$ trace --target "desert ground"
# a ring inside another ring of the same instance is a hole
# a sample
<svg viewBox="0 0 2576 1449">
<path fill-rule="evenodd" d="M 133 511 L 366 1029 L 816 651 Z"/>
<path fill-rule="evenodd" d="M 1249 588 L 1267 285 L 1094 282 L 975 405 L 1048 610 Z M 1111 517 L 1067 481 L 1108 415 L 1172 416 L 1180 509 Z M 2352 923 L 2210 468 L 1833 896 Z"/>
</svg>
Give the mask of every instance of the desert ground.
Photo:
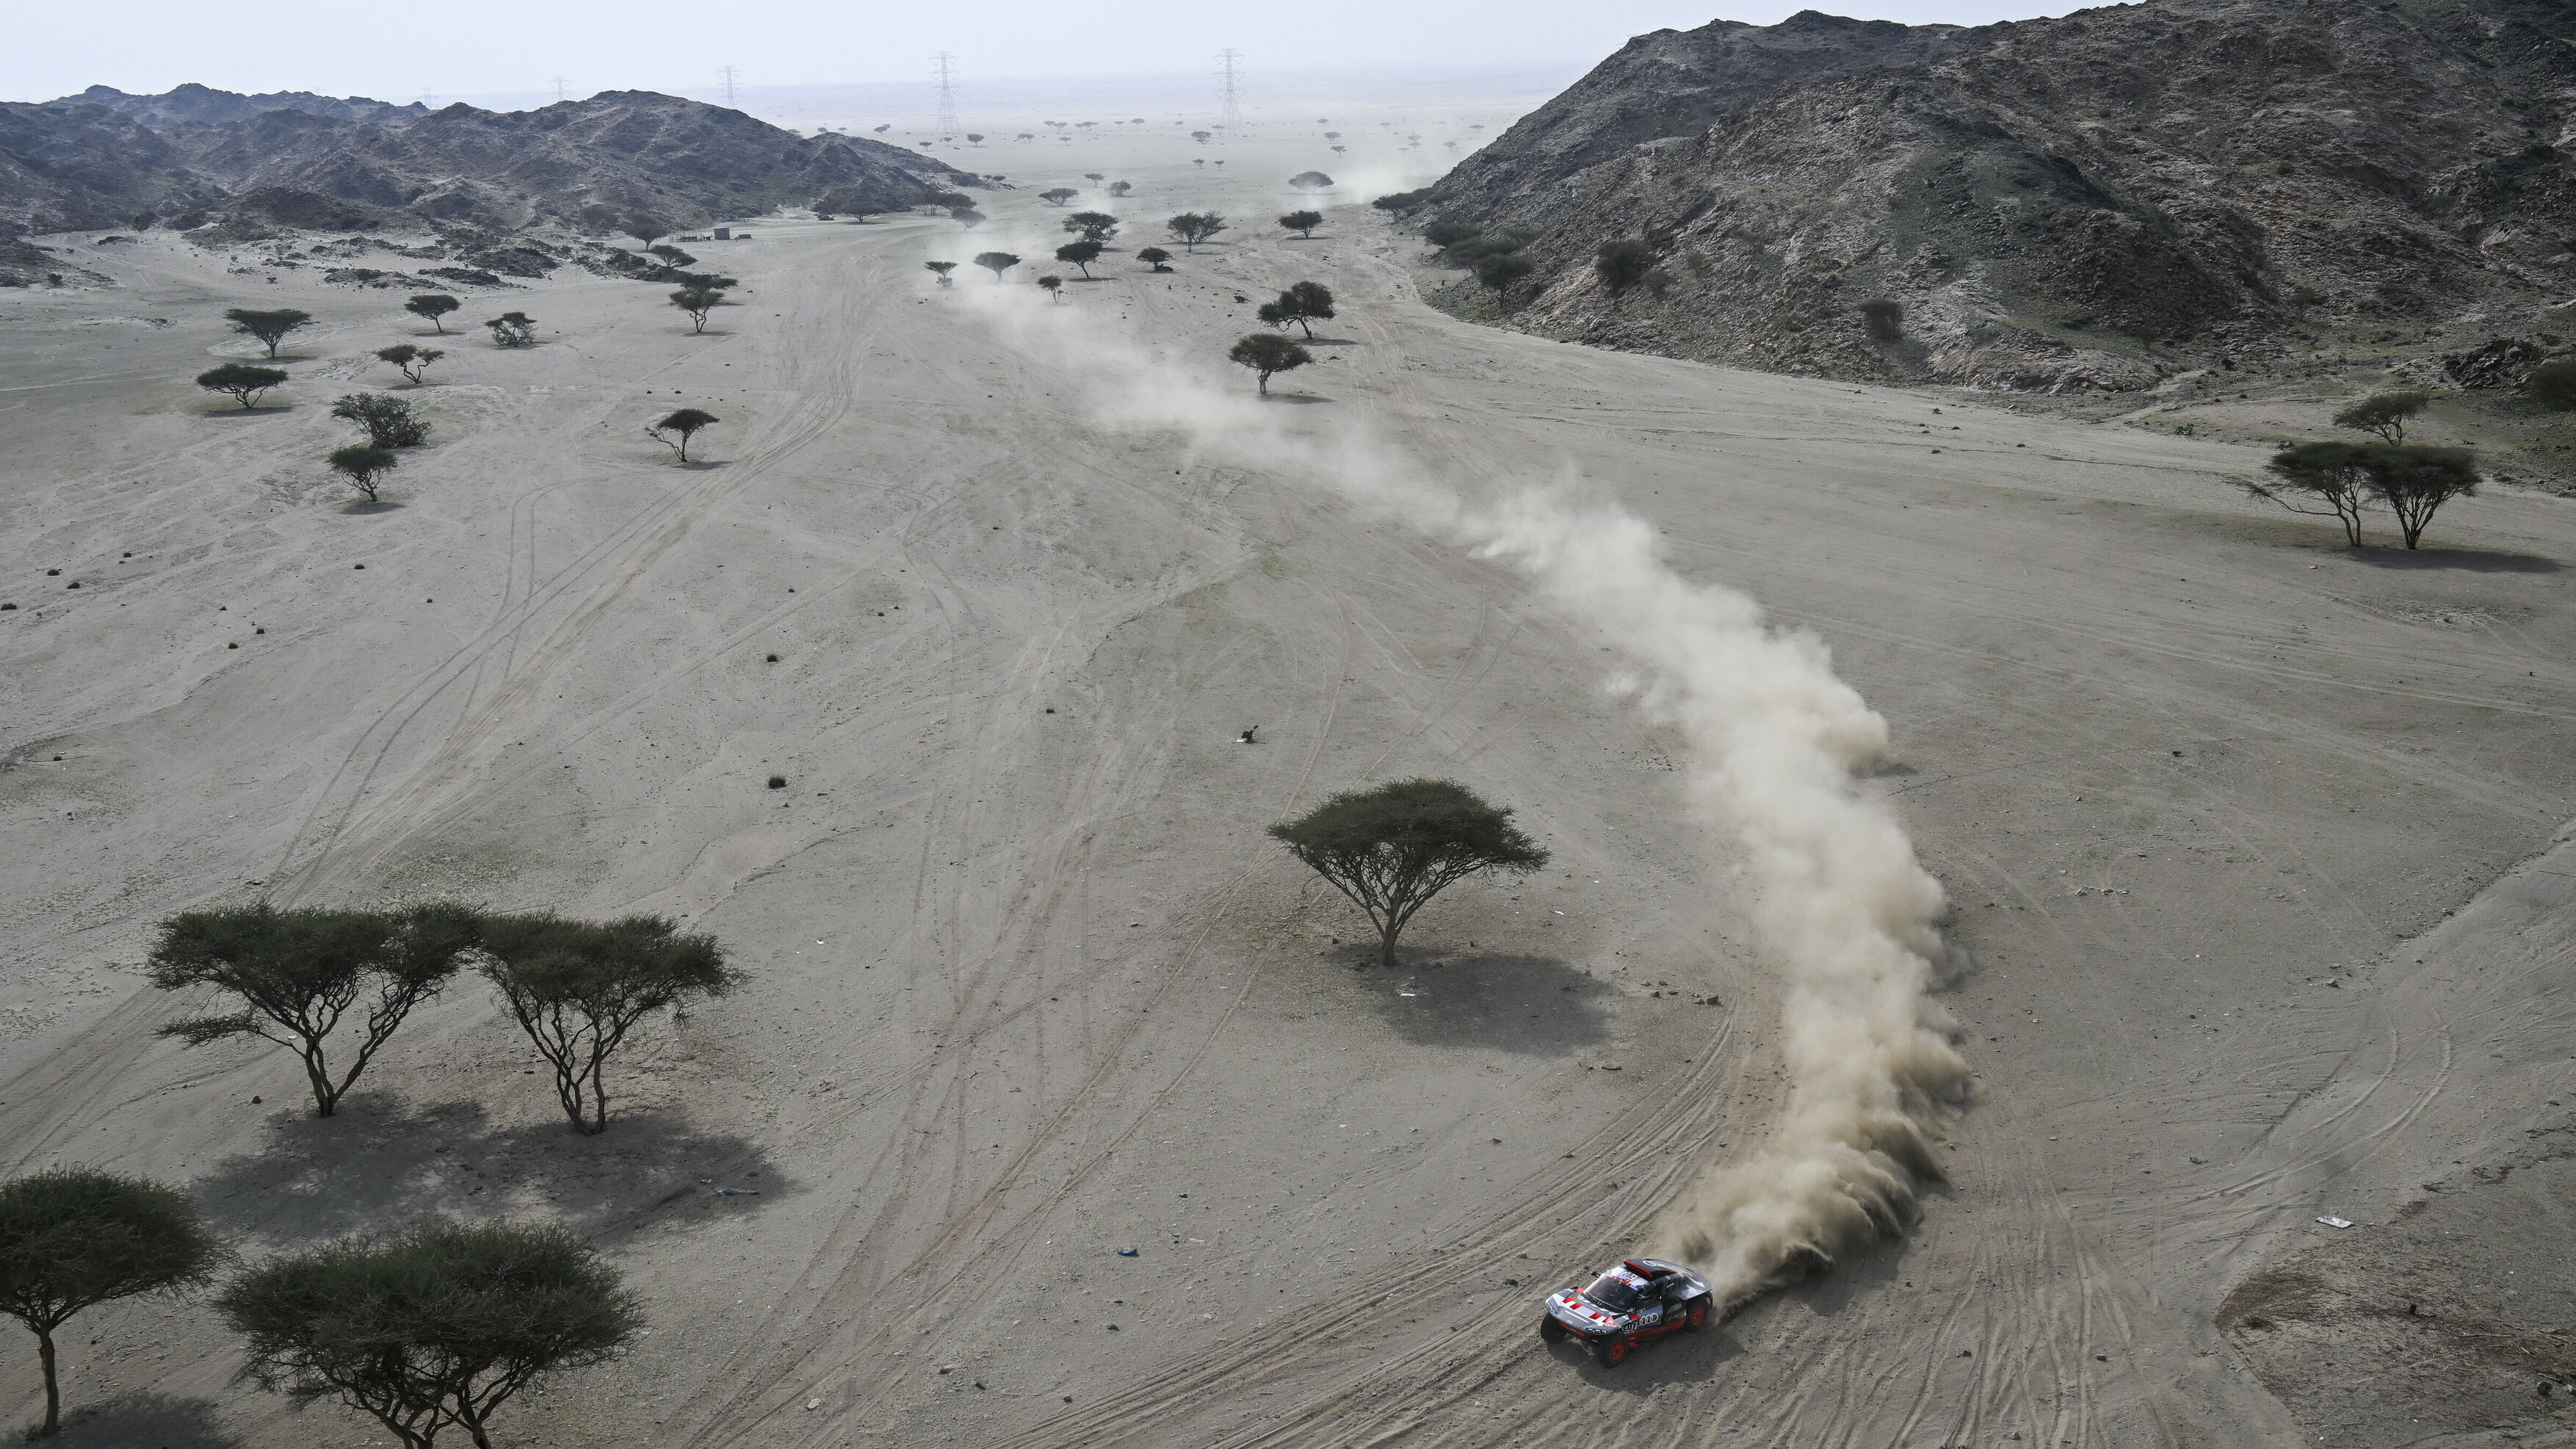
<svg viewBox="0 0 2576 1449">
<path fill-rule="evenodd" d="M 643 1345 L 505 1414 L 518 1446 L 1457 1445 L 2402 1445 L 2570 1442 L 2567 1276 L 2576 992 L 2576 502 L 2502 489 L 2448 507 L 2424 550 L 2366 549 L 2231 489 L 2261 450 L 1923 393 L 1729 371 L 1466 325 L 1422 304 L 1420 251 L 1345 189 L 1311 242 L 1269 226 L 1320 143 L 1287 135 L 1197 153 L 1165 138 L 1024 148 L 974 233 L 944 218 L 749 219 L 750 240 L 689 247 L 743 284 L 700 336 L 655 287 L 582 275 L 472 297 L 418 401 L 437 427 L 369 508 L 327 475 L 333 395 L 399 381 L 369 354 L 425 331 L 389 294 L 202 252 L 162 233 L 80 252 L 112 284 L 0 295 L 0 748 L 0 1109 L 10 1169 L 83 1161 L 186 1185 L 246 1256 L 428 1214 L 545 1216 L 591 1233 L 648 1302 Z M 1781 1111 L 1780 985 L 1733 896 L 1730 854 L 1676 786 L 1676 742 L 1608 688 L 1603 648 L 1510 573 L 1246 453 L 1118 421 L 1100 402 L 1144 361 L 1250 393 L 1223 353 L 1272 290 L 1311 277 L 1342 298 L 1308 368 L 1273 380 L 1281 429 L 1374 438 L 1471 495 L 1553 483 L 1649 518 L 1684 575 L 1748 590 L 1782 627 L 1813 630 L 1894 733 L 1870 776 L 1951 896 L 1958 971 L 1941 993 L 1976 1079 L 1915 1232 L 1610 1371 L 1536 1338 L 1539 1295 L 1641 1247 L 1706 1167 L 1757 1148 Z M 485 988 L 465 982 L 410 1024 L 336 1119 L 312 1119 L 284 1054 L 156 1039 L 184 1010 L 138 974 L 155 920 L 182 907 L 265 897 L 293 905 L 449 898 L 594 915 L 665 911 L 723 939 L 751 984 L 629 1051 L 604 1136 L 574 1137 Z M 1262 834 L 1336 789 L 1419 773 L 1453 777 L 1513 808 L 1556 857 L 1542 877 L 1461 886 L 1413 926 L 1399 970 L 1375 968 L 1356 914 Z M 259 1393 L 202 1299 L 97 1310 L 65 1347 L 71 1445 L 381 1444 L 372 1421 Z M 1133 246 L 1179 209 L 1225 210 L 1237 228 L 1159 275 L 1117 258 L 1054 304 L 969 266 L 942 292 L 921 262 L 1060 241 L 1038 188 L 1116 166 Z M 319 321 L 281 349 L 295 382 L 250 414 L 188 385 L 196 371 L 259 351 L 219 320 L 237 305 L 303 306 Z M 681 404 L 722 417 L 682 467 L 640 429 Z M 1008 319 L 1052 304 L 1100 351 L 1023 348 Z M 30 1421 L 39 1381 L 27 1341 L 0 1357 L 0 1401 Z M 540 319 L 538 347 L 498 350 L 473 324 L 507 307 Z"/>
</svg>

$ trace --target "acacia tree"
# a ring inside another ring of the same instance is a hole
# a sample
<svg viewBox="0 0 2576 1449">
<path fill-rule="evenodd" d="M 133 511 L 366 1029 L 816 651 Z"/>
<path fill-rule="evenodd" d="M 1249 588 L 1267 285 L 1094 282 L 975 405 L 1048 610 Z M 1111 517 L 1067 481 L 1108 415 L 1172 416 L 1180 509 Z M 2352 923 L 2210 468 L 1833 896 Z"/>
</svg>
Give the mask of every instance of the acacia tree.
<svg viewBox="0 0 2576 1449">
<path fill-rule="evenodd" d="M 298 1052 L 315 1099 L 315 1115 L 326 1117 L 413 1008 L 439 994 L 476 940 L 475 913 L 455 905 L 422 905 L 393 914 L 303 908 L 285 911 L 265 904 L 178 914 L 162 922 L 147 965 L 151 983 L 166 992 L 209 987 L 236 999 L 239 1011 L 182 1020 L 161 1027 L 157 1034 L 197 1046 L 238 1036 L 256 1037 Z M 345 1068 L 334 1073 L 327 1044 L 363 997 L 367 1000 Z M 393 454 L 378 449 L 343 449 L 383 454 L 373 473 L 393 466 Z M 372 482 L 359 481 L 373 499 Z"/>
<path fill-rule="evenodd" d="M 1471 266 L 1478 281 L 1489 289 L 1499 293 L 1535 272 L 1535 265 L 1527 259 L 1514 253 L 1498 252 L 1479 257 Z"/>
<path fill-rule="evenodd" d="M 1108 194 L 1114 198 L 1123 198 L 1129 195 L 1133 189 L 1132 183 L 1121 180 L 1110 184 L 1107 189 Z"/>
<path fill-rule="evenodd" d="M 1036 280 L 1036 284 L 1049 295 L 1051 301 L 1061 302 L 1061 290 L 1065 282 L 1059 275 L 1043 275 Z"/>
<path fill-rule="evenodd" d="M 1058 261 L 1075 265 L 1080 268 L 1085 279 L 1089 279 L 1088 264 L 1101 256 L 1105 249 L 1101 242 L 1092 240 L 1081 240 L 1057 248 L 1054 254 Z"/>
<path fill-rule="evenodd" d="M 1306 365 L 1314 360 L 1310 352 L 1282 334 L 1264 332 L 1250 334 L 1237 341 L 1228 352 L 1229 359 L 1256 372 L 1260 393 L 1266 397 L 1269 376 Z"/>
<path fill-rule="evenodd" d="M 1325 173 L 1310 170 L 1298 174 L 1290 179 L 1290 185 L 1299 189 L 1311 191 L 1331 189 L 1335 184 L 1333 179 Z"/>
<path fill-rule="evenodd" d="M 2467 448 L 2396 444 L 2371 446 L 2365 466 L 2369 490 L 2391 509 L 2398 522 L 2406 549 L 2417 549 L 2420 537 L 2440 507 L 2454 497 L 2474 495 L 2482 478 L 2473 453 Z"/>
<path fill-rule="evenodd" d="M 2407 421 L 2423 413 L 2432 401 L 2432 395 L 2423 391 L 2397 390 L 2370 395 L 2338 411 L 2332 419 L 2337 426 L 2375 433 L 2387 444 L 2403 444 Z"/>
<path fill-rule="evenodd" d="M 1077 234 L 1079 240 L 1105 244 L 1114 237 L 1120 226 L 1119 219 L 1111 214 L 1095 211 L 1072 213 L 1063 219 L 1062 226 L 1065 231 Z"/>
<path fill-rule="evenodd" d="M 695 256 L 676 246 L 666 244 L 652 246 L 647 249 L 661 264 L 657 271 L 658 276 L 666 277 L 681 269 L 694 265 L 697 260 Z"/>
<path fill-rule="evenodd" d="M 621 229 L 624 234 L 636 240 L 639 245 L 649 250 L 657 240 L 671 232 L 671 227 L 669 223 L 649 213 L 638 212 L 629 216 Z"/>
<path fill-rule="evenodd" d="M 186 1194 L 143 1179 L 117 1176 L 82 1166 L 39 1171 L 0 1183 L 0 1310 L 21 1321 L 36 1335 L 45 1394 L 45 1416 L 29 1437 L 45 1437 L 60 1431 L 60 1395 L 55 1333 L 70 1318 L 95 1304 L 156 1292 L 173 1292 L 205 1281 L 222 1258 L 223 1250 Z"/>
<path fill-rule="evenodd" d="M 264 392 L 289 381 L 289 374 L 282 370 L 241 363 L 227 363 L 198 375 L 195 383 L 203 389 L 233 396 L 244 411 L 250 409 Z"/>
<path fill-rule="evenodd" d="M 1063 187 L 1057 187 L 1039 193 L 1039 199 L 1060 207 L 1064 205 L 1080 193 L 1075 189 Z"/>
<path fill-rule="evenodd" d="M 2286 445 L 2265 462 L 2266 471 L 2274 476 L 2271 482 L 2247 478 L 2231 479 L 2250 495 L 2271 501 L 2294 513 L 2335 517 L 2341 524 L 2351 547 L 2363 546 L 2362 511 L 2367 499 L 2364 454 L 2369 445 L 2324 441 Z"/>
<path fill-rule="evenodd" d="M 1170 253 L 1160 247 L 1146 247 L 1134 253 L 1138 259 L 1149 264 L 1152 270 L 1158 272 L 1169 271 Z"/>
<path fill-rule="evenodd" d="M 348 394 L 336 399 L 332 409 L 332 417 L 356 423 L 367 433 L 369 443 L 376 448 L 414 447 L 425 441 L 429 423 L 415 415 L 409 400 L 385 394 Z"/>
<path fill-rule="evenodd" d="M 1337 794 L 1298 820 L 1272 825 L 1268 833 L 1365 911 L 1381 936 L 1381 965 L 1394 967 L 1397 940 L 1403 928 L 1424 904 L 1455 882 L 1491 869 L 1523 874 L 1544 867 L 1549 855 L 1511 822 L 1512 810 L 1492 806 L 1461 785 L 1442 780 L 1410 779 L 1371 789 Z"/>
<path fill-rule="evenodd" d="M 999 251 L 989 251 L 978 255 L 973 260 L 975 264 L 992 272 L 997 282 L 1001 280 L 1004 273 L 1019 264 L 1021 259 L 1016 255 Z"/>
<path fill-rule="evenodd" d="M 689 461 L 687 450 L 694 435 L 705 427 L 721 421 L 719 417 L 694 408 L 682 408 L 672 412 L 646 429 L 649 436 L 675 451 L 678 461 L 684 464 Z"/>
<path fill-rule="evenodd" d="M 934 261 L 924 262 L 925 267 L 934 273 L 941 288 L 953 287 L 953 280 L 950 274 L 958 264 L 953 261 Z"/>
<path fill-rule="evenodd" d="M 1219 214 L 1190 212 L 1177 215 L 1166 221 L 1167 228 L 1174 237 L 1183 241 L 1186 250 L 1194 252 L 1196 244 L 1208 240 L 1229 227 L 1229 223 Z"/>
<path fill-rule="evenodd" d="M 638 1024 L 657 1011 L 727 994 L 740 982 L 712 936 L 681 935 L 675 922 L 659 916 L 637 916 L 602 924 L 574 921 L 540 913 L 486 919 L 483 938 L 483 969 L 541 1055 L 554 1069 L 559 1100 L 576 1131 L 595 1135 L 606 1126 L 605 1062 Z"/>
<path fill-rule="evenodd" d="M 1275 301 L 1261 305 L 1257 313 L 1259 320 L 1277 327 L 1291 321 L 1300 326 L 1308 340 L 1312 339 L 1311 320 L 1331 320 L 1336 315 L 1332 293 L 1320 283 L 1301 281 L 1282 291 Z"/>
<path fill-rule="evenodd" d="M 642 1322 L 641 1302 L 589 1245 L 559 1226 L 431 1221 L 384 1239 L 355 1238 L 273 1258 L 234 1280 L 217 1299 L 227 1323 L 247 1340 L 246 1378 L 302 1407 L 333 1397 L 376 1418 L 408 1449 L 433 1449 L 438 1433 L 452 1425 L 464 1429 L 477 1449 L 490 1449 L 489 1422 L 502 1405 L 544 1375 L 600 1363 L 633 1338 Z"/>
<path fill-rule="evenodd" d="M 363 492 L 370 503 L 379 502 L 379 479 L 398 465 L 400 458 L 391 450 L 370 444 L 355 444 L 335 450 L 328 457 L 329 464 Z"/>
<path fill-rule="evenodd" d="M 724 301 L 724 293 L 718 289 L 700 286 L 688 286 L 669 293 L 672 304 L 689 315 L 693 321 L 693 333 L 702 333 L 708 316 L 714 308 Z"/>
<path fill-rule="evenodd" d="M 264 344 L 268 357 L 274 360 L 278 346 L 285 336 L 310 324 L 310 313 L 295 309 L 271 309 L 267 310 L 234 308 L 223 314 L 237 332 L 248 334 Z"/>
<path fill-rule="evenodd" d="M 379 359 L 396 366 L 409 383 L 416 385 L 423 383 L 427 368 L 446 355 L 441 349 L 423 348 L 407 343 L 379 349 L 374 355 Z"/>
<path fill-rule="evenodd" d="M 461 302 L 450 294 L 416 294 L 405 303 L 405 310 L 432 322 L 435 330 L 443 334 L 443 316 L 461 309 Z"/>
<path fill-rule="evenodd" d="M 951 210 L 951 218 L 959 223 L 962 229 L 971 230 L 987 219 L 985 214 L 971 207 L 960 207 Z"/>
<path fill-rule="evenodd" d="M 513 310 L 483 324 L 492 332 L 496 345 L 507 348 L 514 348 L 532 345 L 535 338 L 535 321 L 523 312 Z"/>
<path fill-rule="evenodd" d="M 1300 210 L 1279 216 L 1278 223 L 1283 229 L 1297 231 L 1302 238 L 1311 238 L 1313 230 L 1321 225 L 1324 219 L 1321 213 L 1313 210 Z"/>
</svg>

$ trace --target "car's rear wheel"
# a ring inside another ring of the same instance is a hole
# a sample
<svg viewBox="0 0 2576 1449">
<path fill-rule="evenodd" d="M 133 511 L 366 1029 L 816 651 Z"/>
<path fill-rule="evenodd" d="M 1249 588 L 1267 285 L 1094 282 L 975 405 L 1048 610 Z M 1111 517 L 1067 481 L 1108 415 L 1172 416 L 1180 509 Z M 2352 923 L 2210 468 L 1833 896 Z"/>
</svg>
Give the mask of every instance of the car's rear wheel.
<svg viewBox="0 0 2576 1449">
<path fill-rule="evenodd" d="M 1550 1315 L 1542 1316 L 1539 1326 L 1539 1334 L 1543 1341 L 1551 1344 L 1563 1341 L 1569 1334 L 1567 1327 Z"/>
<path fill-rule="evenodd" d="M 1625 1360 L 1633 1348 L 1632 1341 L 1625 1335 L 1615 1335 L 1599 1341 L 1595 1349 L 1596 1358 L 1603 1367 L 1614 1367 Z"/>
<path fill-rule="evenodd" d="M 1696 1330 L 1703 1328 L 1708 1321 L 1710 1314 L 1710 1298 L 1704 1295 L 1691 1301 L 1688 1310 L 1686 1321 L 1689 1329 Z"/>
</svg>

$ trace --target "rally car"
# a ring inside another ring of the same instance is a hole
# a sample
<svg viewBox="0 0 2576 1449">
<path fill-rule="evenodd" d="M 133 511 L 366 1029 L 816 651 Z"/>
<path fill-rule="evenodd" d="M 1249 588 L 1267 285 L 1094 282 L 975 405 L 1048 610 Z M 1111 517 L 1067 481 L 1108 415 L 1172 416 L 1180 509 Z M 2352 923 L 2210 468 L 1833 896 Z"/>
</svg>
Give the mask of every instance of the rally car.
<svg viewBox="0 0 2576 1449">
<path fill-rule="evenodd" d="M 1573 1337 L 1585 1343 L 1604 1367 L 1618 1365 L 1642 1341 L 1669 1333 L 1702 1328 L 1714 1313 L 1713 1289 L 1707 1280 L 1682 1265 L 1648 1258 L 1628 1259 L 1598 1276 L 1589 1286 L 1559 1291 L 1548 1298 L 1539 1327 L 1540 1337 L 1551 1344 Z"/>
</svg>

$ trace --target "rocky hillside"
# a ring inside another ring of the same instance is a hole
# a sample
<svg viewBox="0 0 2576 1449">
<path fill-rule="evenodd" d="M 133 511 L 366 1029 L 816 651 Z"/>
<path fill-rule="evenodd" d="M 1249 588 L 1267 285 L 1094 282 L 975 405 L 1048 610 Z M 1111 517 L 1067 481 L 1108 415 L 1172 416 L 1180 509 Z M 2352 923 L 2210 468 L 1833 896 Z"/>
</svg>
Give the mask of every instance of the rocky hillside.
<svg viewBox="0 0 2576 1449">
<path fill-rule="evenodd" d="M 1728 23 L 1641 37 L 1431 188 L 1406 215 L 1482 227 L 1537 265 L 1497 300 L 1522 325 L 1597 341 L 1798 372 L 2048 390 L 2140 387 L 2198 359 L 2278 356 L 2332 333 L 2462 317 L 2509 331 L 2576 291 L 2576 12 L 2561 0 L 2386 0 L 2370 6 L 2301 0 L 2152 0 L 2053 19 L 1970 28 L 1865 24 L 1806 12 L 1767 30 Z M 1632 239 L 1633 264 L 1605 277 L 1601 246 Z M 1467 283 L 1445 299 L 1471 313 L 1496 310 Z"/>
<path fill-rule="evenodd" d="M 273 225 L 343 230 L 396 228 L 425 221 L 504 229 L 577 220 L 587 209 L 648 210 L 684 226 L 827 198 L 840 210 L 898 208 L 940 191 L 981 184 L 965 173 L 881 142 L 835 135 L 805 138 L 732 110 L 651 92 L 613 92 L 524 112 L 492 112 L 461 104 L 417 115 L 392 107 L 376 119 L 295 104 L 217 120 L 167 119 L 169 97 L 146 97 L 150 125 L 127 108 L 82 101 L 0 105 L 0 224 L 35 232 L 136 225 L 146 215 L 166 224 L 226 223 L 232 233 Z"/>
<path fill-rule="evenodd" d="M 271 110 L 291 110 L 328 118 L 391 125 L 404 124 L 429 114 L 429 107 L 418 102 L 400 106 L 363 97 L 339 98 L 302 91 L 245 95 L 188 83 L 160 95 L 134 95 L 103 85 L 93 85 L 81 93 L 49 103 L 55 106 L 90 104 L 106 107 L 158 129 L 246 120 Z"/>
</svg>

